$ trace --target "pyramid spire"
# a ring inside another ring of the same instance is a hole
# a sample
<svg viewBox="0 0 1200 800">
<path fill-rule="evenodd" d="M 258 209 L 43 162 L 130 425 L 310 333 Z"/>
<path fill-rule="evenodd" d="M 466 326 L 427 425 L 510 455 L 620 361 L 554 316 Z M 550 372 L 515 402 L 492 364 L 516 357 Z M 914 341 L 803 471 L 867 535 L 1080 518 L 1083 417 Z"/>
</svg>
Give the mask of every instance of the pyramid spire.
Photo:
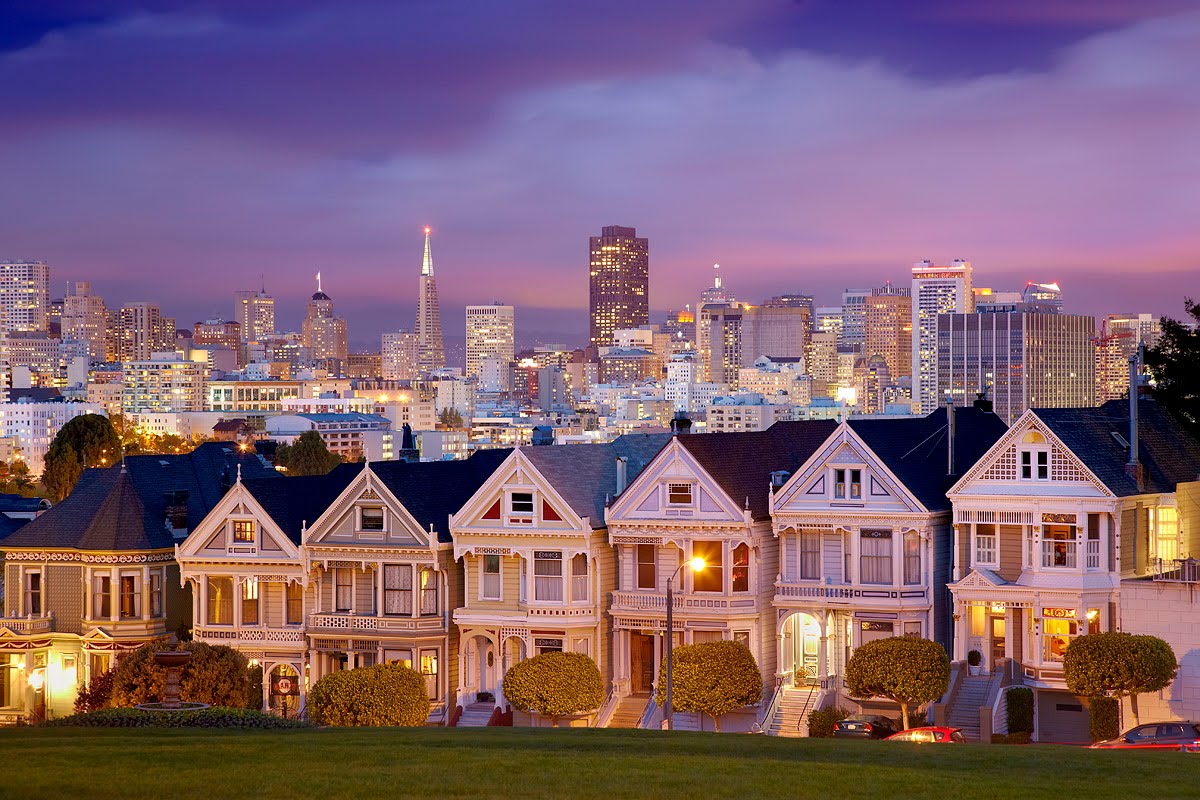
<svg viewBox="0 0 1200 800">
<path fill-rule="evenodd" d="M 429 276 L 433 276 L 434 273 L 431 253 L 430 238 L 431 228 L 425 225 L 424 232 L 425 237 L 424 244 L 424 250 L 422 262 L 422 275 Z"/>
</svg>

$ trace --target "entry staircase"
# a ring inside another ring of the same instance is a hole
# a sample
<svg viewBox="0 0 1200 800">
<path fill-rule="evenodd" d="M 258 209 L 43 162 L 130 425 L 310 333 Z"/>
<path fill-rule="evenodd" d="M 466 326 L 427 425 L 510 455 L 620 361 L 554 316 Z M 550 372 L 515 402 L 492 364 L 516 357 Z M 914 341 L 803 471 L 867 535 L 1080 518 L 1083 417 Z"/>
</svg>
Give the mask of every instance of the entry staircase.
<svg viewBox="0 0 1200 800">
<path fill-rule="evenodd" d="M 637 728 L 645 710 L 650 698 L 650 693 L 635 693 L 620 699 L 607 724 L 608 728 Z"/>
<path fill-rule="evenodd" d="M 808 714 L 816 708 L 820 691 L 819 687 L 783 687 L 779 690 L 782 694 L 766 729 L 768 735 L 784 737 L 801 737 L 808 735 Z"/>
<path fill-rule="evenodd" d="M 457 727 L 486 727 L 490 719 L 495 708 L 495 704 L 490 702 L 479 703 L 477 702 L 464 707 L 463 712 L 457 722 Z"/>
<path fill-rule="evenodd" d="M 984 675 L 982 676 L 964 676 L 953 704 L 948 711 L 946 721 L 950 727 L 960 728 L 967 741 L 980 741 L 980 708 L 988 705 L 993 680 L 999 680 L 999 676 Z"/>
</svg>

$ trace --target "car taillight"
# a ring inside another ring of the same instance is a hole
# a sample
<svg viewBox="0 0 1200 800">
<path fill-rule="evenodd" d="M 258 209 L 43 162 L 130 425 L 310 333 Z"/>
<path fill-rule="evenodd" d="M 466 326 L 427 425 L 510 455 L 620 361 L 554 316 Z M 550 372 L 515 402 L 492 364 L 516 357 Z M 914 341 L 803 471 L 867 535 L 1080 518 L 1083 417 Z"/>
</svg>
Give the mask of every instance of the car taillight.
<svg viewBox="0 0 1200 800">
<path fill-rule="evenodd" d="M 873 729 L 872 725 L 869 723 L 864 723 L 864 728 L 867 732 L 871 732 Z"/>
</svg>

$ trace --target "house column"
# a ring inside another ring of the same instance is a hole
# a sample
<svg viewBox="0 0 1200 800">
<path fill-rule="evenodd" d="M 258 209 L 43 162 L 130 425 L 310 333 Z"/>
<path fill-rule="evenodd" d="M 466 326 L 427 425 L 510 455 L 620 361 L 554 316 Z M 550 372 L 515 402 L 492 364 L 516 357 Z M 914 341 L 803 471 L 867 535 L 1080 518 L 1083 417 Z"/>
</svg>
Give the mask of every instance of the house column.
<svg viewBox="0 0 1200 800">
<path fill-rule="evenodd" d="M 120 607 L 120 571 L 118 567 L 113 567 L 111 571 L 109 596 L 110 606 L 110 621 L 115 622 L 119 621 Z M 43 599 L 43 610 L 46 606 L 45 602 Z"/>
<path fill-rule="evenodd" d="M 92 619 L 92 572 L 85 568 L 82 571 L 84 590 L 84 619 Z M 23 593 L 23 576 L 19 576 L 21 593 Z"/>
<path fill-rule="evenodd" d="M 233 580 L 233 626 L 237 629 L 241 629 L 243 623 L 242 616 L 242 598 L 244 590 L 243 583 L 244 579 L 240 576 L 235 576 Z"/>
<path fill-rule="evenodd" d="M 152 568 L 147 567 L 143 569 L 143 578 L 141 586 L 141 619 L 145 621 L 150 619 L 150 589 Z"/>
<path fill-rule="evenodd" d="M 383 616 L 384 612 L 384 568 L 382 562 L 378 562 L 376 566 L 376 616 Z M 382 648 L 379 655 L 379 663 L 382 663 Z"/>
<path fill-rule="evenodd" d="M 859 575 L 859 538 L 857 528 L 846 528 L 846 544 L 847 550 L 850 554 L 846 580 L 847 584 L 857 584 Z"/>
<path fill-rule="evenodd" d="M 209 605 L 208 596 L 208 580 L 205 578 L 198 579 L 199 589 L 199 603 L 200 607 L 197 614 L 194 619 L 194 624 L 205 624 L 207 621 L 207 614 Z"/>
<path fill-rule="evenodd" d="M 961 569 L 960 565 L 962 562 L 960 536 L 960 526 L 952 521 L 951 527 L 952 531 L 952 552 L 951 556 L 952 570 L 952 581 L 957 583 L 961 578 Z"/>
<path fill-rule="evenodd" d="M 818 640 L 818 675 L 819 685 L 823 687 L 828 678 L 829 673 L 828 666 L 828 643 L 830 624 L 830 612 L 827 611 L 820 615 L 821 634 Z"/>
</svg>

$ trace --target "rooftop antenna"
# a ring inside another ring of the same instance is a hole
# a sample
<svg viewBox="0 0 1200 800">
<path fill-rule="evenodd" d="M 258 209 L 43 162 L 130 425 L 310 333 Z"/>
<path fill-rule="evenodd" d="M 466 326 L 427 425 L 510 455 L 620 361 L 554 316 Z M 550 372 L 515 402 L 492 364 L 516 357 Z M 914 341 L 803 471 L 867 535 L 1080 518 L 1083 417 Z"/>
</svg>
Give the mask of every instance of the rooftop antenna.
<svg viewBox="0 0 1200 800">
<path fill-rule="evenodd" d="M 316 277 L 318 288 L 318 293 L 322 293 L 321 278 L 321 274 L 318 270 Z"/>
<path fill-rule="evenodd" d="M 261 293 L 265 295 L 266 294 L 265 289 L 265 273 L 260 273 Z"/>
</svg>

